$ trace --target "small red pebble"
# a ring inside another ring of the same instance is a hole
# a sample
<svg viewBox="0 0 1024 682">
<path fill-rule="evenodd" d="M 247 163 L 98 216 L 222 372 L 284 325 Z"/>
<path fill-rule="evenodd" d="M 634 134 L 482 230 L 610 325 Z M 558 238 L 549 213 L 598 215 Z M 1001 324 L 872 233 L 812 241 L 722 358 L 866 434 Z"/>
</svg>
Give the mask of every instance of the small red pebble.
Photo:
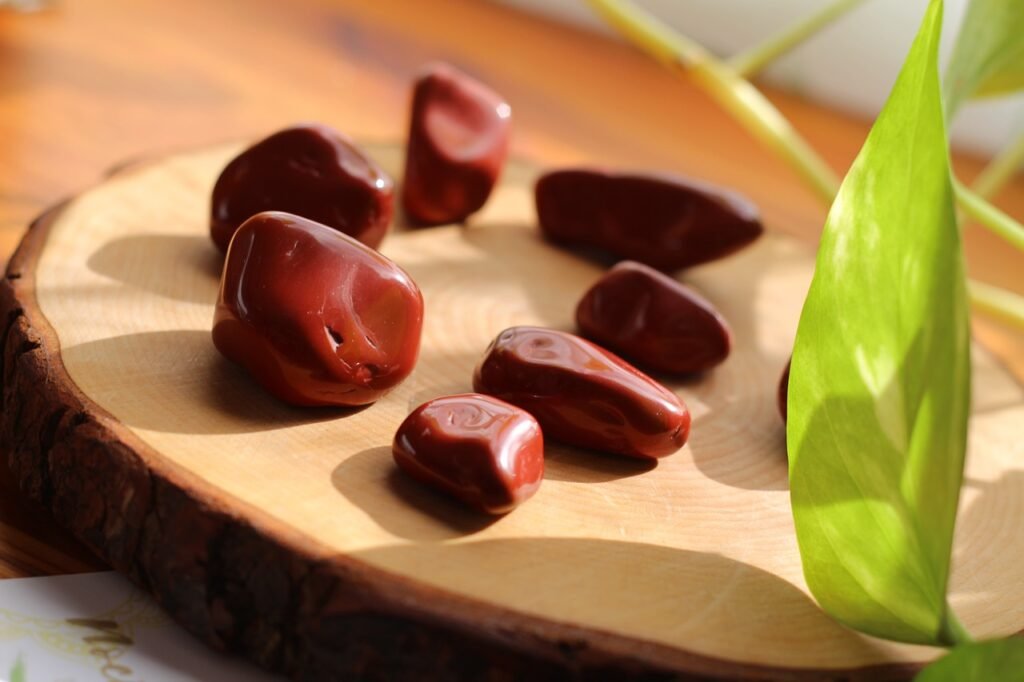
<svg viewBox="0 0 1024 682">
<path fill-rule="evenodd" d="M 402 197 L 404 210 L 413 223 L 432 225 L 462 221 L 483 206 L 495 185 L 506 158 L 509 138 L 511 109 L 502 97 L 486 86 L 447 64 L 434 64 L 417 81 L 414 88 Z"/>
<path fill-rule="evenodd" d="M 731 348 L 731 334 L 726 322 L 710 303 L 684 285 L 656 270 L 632 261 L 624 261 L 612 268 L 585 293 L 576 310 L 577 325 L 585 336 L 646 368 L 667 373 L 694 373 L 709 369 L 725 360 Z"/>
<path fill-rule="evenodd" d="M 296 405 L 358 406 L 372 403 L 403 381 L 413 371 L 419 351 L 424 302 L 415 283 L 401 268 L 375 250 L 322 224 L 282 212 L 264 212 L 250 218 L 239 228 L 227 253 L 213 325 L 213 342 L 224 356 L 244 367 L 266 389 L 281 400 Z"/>
<path fill-rule="evenodd" d="M 327 126 L 310 124 L 293 127 L 278 132 L 248 148 L 226 166 L 219 177 L 213 190 L 210 227 L 212 240 L 225 252 L 236 229 L 251 216 L 263 211 L 283 211 L 321 223 L 377 249 L 385 236 L 393 211 L 393 182 L 376 164 L 362 153 L 351 140 Z"/>
<path fill-rule="evenodd" d="M 706 184 L 665 174 L 608 173 L 599 170 L 569 169 L 550 172 L 540 178 L 534 189 L 540 229 L 550 241 L 565 246 L 601 249 L 619 258 L 635 260 L 663 271 L 672 271 L 721 258 L 740 249 L 759 237 L 763 230 L 756 207 L 736 193 Z"/>
<path fill-rule="evenodd" d="M 398 429 L 393 442 L 393 455 L 398 466 L 408 474 L 426 484 L 442 490 L 476 508 L 491 514 L 507 513 L 533 495 L 540 486 L 544 469 L 544 447 L 540 426 L 530 414 L 501 400 L 478 394 L 463 394 L 434 399 L 420 406 L 407 417 Z"/>
<path fill-rule="evenodd" d="M 575 446 L 646 459 L 663 457 L 674 453 L 686 443 L 690 425 L 690 414 L 676 395 L 623 360 L 585 340 L 568 333 L 535 327 L 513 327 L 502 332 L 490 345 L 474 374 L 474 390 L 494 396 L 525 409 L 537 419 L 548 438 Z"/>
</svg>

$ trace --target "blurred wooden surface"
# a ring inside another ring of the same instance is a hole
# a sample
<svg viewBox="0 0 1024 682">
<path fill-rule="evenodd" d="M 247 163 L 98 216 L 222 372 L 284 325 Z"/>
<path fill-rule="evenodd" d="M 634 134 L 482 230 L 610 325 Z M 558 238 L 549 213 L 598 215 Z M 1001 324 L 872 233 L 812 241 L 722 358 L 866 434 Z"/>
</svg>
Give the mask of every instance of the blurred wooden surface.
<svg viewBox="0 0 1024 682">
<path fill-rule="evenodd" d="M 453 62 L 489 82 L 512 102 L 516 129 L 512 152 L 550 165 L 582 162 L 671 169 L 735 187 L 759 203 L 770 228 L 814 240 L 825 211 L 792 174 L 701 95 L 627 47 L 478 0 L 292 0 L 161 1 L 157 0 L 65 0 L 35 14 L 0 13 L 0 255 L 8 257 L 30 219 L 47 205 L 94 182 L 111 165 L 173 149 L 260 135 L 297 120 L 321 120 L 362 138 L 398 139 L 404 134 L 408 84 L 419 65 L 436 58 Z M 97 562 L 16 493 L 5 468 L 0 467 L 0 577 L 79 571 L 99 567 Z M 782 110 L 840 172 L 849 165 L 867 132 L 867 123 L 776 93 L 769 93 Z M 1024 292 L 1020 255 L 981 229 L 968 229 L 967 246 L 971 269 L 977 278 Z M 979 319 L 975 333 L 1020 376 L 1024 378 L 1024 336 Z M 1001 206 L 1015 216 L 1024 216 L 1024 178 L 1019 177 L 998 197 Z M 982 163 L 960 155 L 955 163 L 962 178 L 971 179 Z"/>
</svg>

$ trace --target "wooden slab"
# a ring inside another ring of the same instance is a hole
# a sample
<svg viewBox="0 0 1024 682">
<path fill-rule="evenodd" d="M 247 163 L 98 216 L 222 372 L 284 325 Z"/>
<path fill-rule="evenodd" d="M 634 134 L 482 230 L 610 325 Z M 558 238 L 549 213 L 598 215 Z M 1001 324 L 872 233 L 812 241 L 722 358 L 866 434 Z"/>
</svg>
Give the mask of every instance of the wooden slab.
<svg viewBox="0 0 1024 682">
<path fill-rule="evenodd" d="M 813 263 L 807 247 L 774 235 L 729 260 L 692 270 L 684 277 L 717 304 L 733 326 L 737 346 L 727 363 L 700 381 L 673 384 L 695 417 L 690 444 L 655 467 L 551 445 L 545 482 L 534 500 L 500 520 L 483 519 L 397 475 L 388 447 L 396 426 L 413 407 L 434 396 L 469 390 L 472 368 L 492 336 L 511 324 L 539 324 L 570 330 L 577 297 L 601 274 L 600 266 L 542 243 L 533 226 L 532 167 L 513 163 L 488 207 L 468 225 L 392 233 L 382 249 L 409 271 L 425 293 L 426 319 L 421 360 L 412 378 L 380 403 L 356 413 L 286 408 L 215 353 L 209 334 L 221 259 L 207 237 L 208 193 L 218 172 L 239 147 L 229 144 L 127 168 L 37 222 L 10 266 L 0 297 L 4 317 L 2 445 L 20 485 L 108 561 L 154 593 L 168 611 L 199 637 L 304 679 L 500 677 L 639 676 L 659 672 L 688 679 L 711 675 L 752 679 L 902 679 L 939 652 L 873 640 L 836 625 L 815 606 L 803 581 L 790 513 L 782 426 L 775 409 L 776 382 L 787 357 Z M 977 636 L 1011 633 L 1024 627 L 1024 597 L 1019 570 L 1024 544 L 1017 522 L 1024 512 L 1024 391 L 983 352 L 977 350 L 970 455 L 954 558 L 952 604 Z M 366 149 L 399 178 L 400 148 L 384 143 Z"/>
</svg>

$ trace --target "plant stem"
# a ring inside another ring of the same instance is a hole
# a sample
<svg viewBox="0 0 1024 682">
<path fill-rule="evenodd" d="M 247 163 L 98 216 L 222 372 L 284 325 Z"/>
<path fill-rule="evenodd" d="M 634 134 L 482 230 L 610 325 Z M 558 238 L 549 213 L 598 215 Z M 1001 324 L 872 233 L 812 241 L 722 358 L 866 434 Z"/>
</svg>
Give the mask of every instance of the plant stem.
<svg viewBox="0 0 1024 682">
<path fill-rule="evenodd" d="M 769 100 L 749 82 L 694 41 L 677 33 L 663 23 L 624 0 L 587 0 L 599 13 L 628 39 L 680 75 L 688 75 L 717 102 L 746 127 L 749 132 L 785 159 L 826 204 L 830 204 L 838 190 L 838 178 L 834 172 Z"/>
<path fill-rule="evenodd" d="M 1024 133 L 1022 133 L 1012 144 L 993 159 L 978 176 L 973 184 L 972 188 L 978 196 L 987 199 L 996 195 L 999 191 L 1021 166 L 1024 162 Z"/>
<path fill-rule="evenodd" d="M 755 136 L 786 161 L 810 186 L 826 206 L 830 206 L 838 192 L 839 182 L 835 173 L 765 96 L 730 66 L 713 56 L 700 44 L 679 33 L 626 0 L 586 0 L 594 9 L 626 38 L 679 75 L 692 77 L 697 84 Z M 1024 227 L 954 180 L 958 200 L 965 213 L 1020 248 L 1024 248 Z M 977 308 L 1024 329 L 1024 299 L 1010 292 L 969 280 L 971 297 Z"/>
<path fill-rule="evenodd" d="M 972 304 L 976 310 L 983 312 L 1014 326 L 1024 329 L 1024 297 L 1004 289 L 972 280 L 968 284 L 970 297 Z"/>
<path fill-rule="evenodd" d="M 941 645 L 948 647 L 952 647 L 961 644 L 972 643 L 974 639 L 959 620 L 956 615 L 947 603 L 941 629 L 938 635 L 938 640 Z"/>
<path fill-rule="evenodd" d="M 704 47 L 672 29 L 649 14 L 632 6 L 628 0 L 587 0 L 590 5 L 610 24 L 632 43 L 642 48 L 650 55 L 663 64 L 671 67 L 679 63 L 689 67 L 714 59 Z"/>
<path fill-rule="evenodd" d="M 692 73 L 694 79 L 759 140 L 788 162 L 826 205 L 830 205 L 838 191 L 839 181 L 837 175 L 766 97 L 750 83 L 719 63 L 710 62 L 693 68 Z"/>
<path fill-rule="evenodd" d="M 791 50 L 845 14 L 864 2 L 864 0 L 835 0 L 813 14 L 801 20 L 778 35 L 769 39 L 765 42 L 735 56 L 728 60 L 728 64 L 736 74 L 742 77 L 749 77 L 759 72 L 768 64 Z"/>
<path fill-rule="evenodd" d="M 1001 237 L 1020 250 L 1024 250 L 1024 226 L 1005 213 L 987 202 L 975 193 L 954 179 L 954 185 L 958 203 L 966 215 L 976 221 L 981 225 Z"/>
</svg>

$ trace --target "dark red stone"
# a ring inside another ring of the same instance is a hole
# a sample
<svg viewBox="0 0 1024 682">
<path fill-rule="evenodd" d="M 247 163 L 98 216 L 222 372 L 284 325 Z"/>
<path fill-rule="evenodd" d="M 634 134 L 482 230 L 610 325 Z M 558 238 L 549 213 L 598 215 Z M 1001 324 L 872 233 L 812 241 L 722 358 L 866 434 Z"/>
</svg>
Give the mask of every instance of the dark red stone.
<svg viewBox="0 0 1024 682">
<path fill-rule="evenodd" d="M 247 369 L 256 380 L 278 398 L 291 404 L 357 406 L 374 402 L 406 378 L 417 362 L 424 304 L 417 286 L 402 269 L 373 249 L 327 226 L 288 213 L 264 212 L 249 219 L 237 231 L 226 258 L 213 327 L 213 341 L 223 355 Z"/>
<path fill-rule="evenodd" d="M 784 423 L 787 421 L 788 387 L 791 364 L 791 359 L 787 363 L 781 376 L 777 390 L 777 403 L 780 415 Z"/>
<path fill-rule="evenodd" d="M 541 484 L 544 468 L 544 449 L 541 428 L 535 419 L 522 409 L 492 397 L 476 394 L 463 394 L 433 399 L 414 410 L 399 427 L 393 442 L 393 455 L 400 468 L 422 482 L 448 493 L 474 507 L 490 514 L 506 514 L 534 494 Z"/>
<path fill-rule="evenodd" d="M 616 356 L 579 337 L 564 332 L 534 327 L 514 327 L 501 332 L 489 347 L 474 374 L 474 390 L 501 398 L 528 411 L 538 420 L 547 438 L 582 447 L 641 458 L 658 458 L 674 453 L 687 441 L 691 416 L 678 397 L 663 386 Z"/>
<path fill-rule="evenodd" d="M 486 86 L 447 64 L 431 65 L 416 82 L 414 89 L 402 197 L 404 210 L 412 223 L 431 225 L 462 221 L 483 206 L 495 185 L 506 158 L 509 138 L 511 109 L 502 97 Z"/>
<path fill-rule="evenodd" d="M 222 251 L 226 251 L 232 235 L 245 220 L 262 211 L 284 211 L 321 223 L 350 236 L 375 249 L 383 240 L 393 214 L 393 182 L 376 164 L 362 153 L 351 140 L 329 127 L 320 125 L 302 125 L 280 131 L 250 147 L 230 162 L 221 173 L 213 190 L 211 216 L 211 238 Z"/>
<path fill-rule="evenodd" d="M 731 334 L 725 321 L 709 302 L 687 287 L 661 272 L 633 261 L 625 261 L 616 265 L 588 290 L 578 305 L 576 312 L 577 325 L 586 337 L 648 369 L 670 373 L 692 373 L 707 370 L 725 360 L 731 348 Z"/>
<path fill-rule="evenodd" d="M 546 173 L 536 184 L 535 195 L 540 228 L 550 241 L 564 246 L 596 248 L 621 259 L 631 259 L 664 271 L 676 270 L 721 258 L 742 248 L 757 238 L 763 230 L 756 207 L 738 194 L 706 184 L 669 175 L 614 173 L 584 169 L 570 169 Z"/>
</svg>

